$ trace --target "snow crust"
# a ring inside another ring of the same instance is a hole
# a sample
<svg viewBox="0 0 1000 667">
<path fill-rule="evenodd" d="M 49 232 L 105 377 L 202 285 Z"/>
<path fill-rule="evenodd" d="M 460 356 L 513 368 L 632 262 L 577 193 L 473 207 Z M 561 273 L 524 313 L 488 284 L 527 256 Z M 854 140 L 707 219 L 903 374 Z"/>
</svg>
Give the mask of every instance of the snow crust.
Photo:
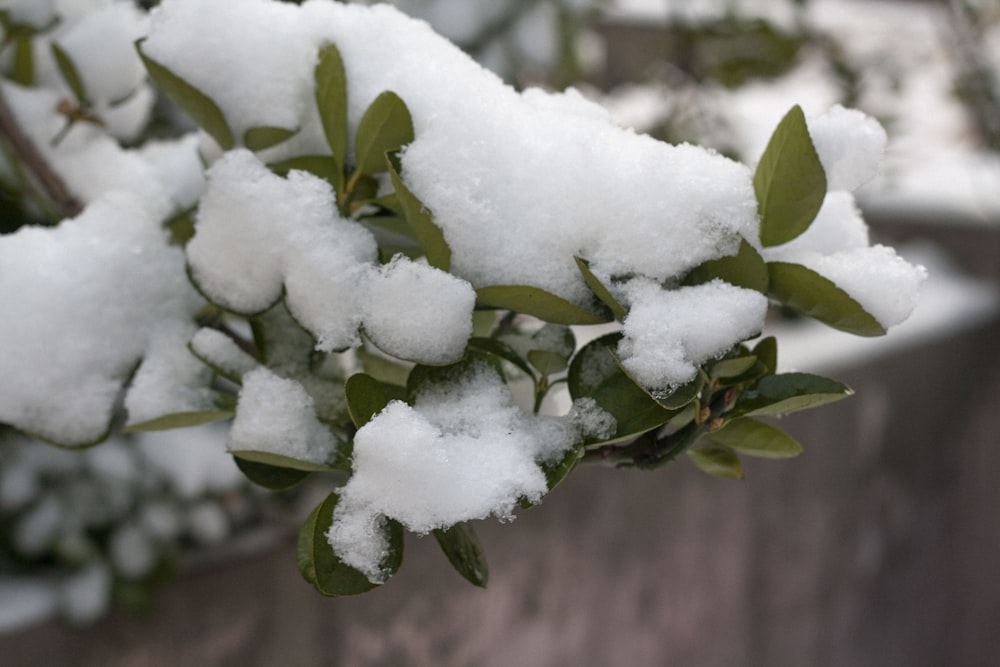
<svg viewBox="0 0 1000 667">
<path fill-rule="evenodd" d="M 462 521 L 493 516 L 510 519 L 520 496 L 536 502 L 547 490 L 546 478 L 537 461 L 554 460 L 578 439 L 576 430 L 564 420 L 530 415 L 514 405 L 507 385 L 493 369 L 483 365 L 453 383 L 430 386 L 419 393 L 413 407 L 395 400 L 358 431 L 355 438 L 352 476 L 342 490 L 328 538 L 338 557 L 376 581 L 384 577 L 378 566 L 387 549 L 378 527 L 381 516 L 395 519 L 414 532 L 424 533 Z"/>
<path fill-rule="evenodd" d="M 5 324 L 0 330 L 0 347 L 9 352 L 0 356 L 0 420 L 45 438 L 68 444 L 84 444 L 100 439 L 107 430 L 117 394 L 139 361 L 143 360 L 132 388 L 126 396 L 131 421 L 141 421 L 170 412 L 203 409 L 209 396 L 197 387 L 205 382 L 204 370 L 184 359 L 191 356 L 185 346 L 194 330 L 192 319 L 203 303 L 184 277 L 182 251 L 169 246 L 159 225 L 165 211 L 134 194 L 116 191 L 93 203 L 85 212 L 55 228 L 25 228 L 0 238 L 0 308 L 5 314 Z"/>
</svg>

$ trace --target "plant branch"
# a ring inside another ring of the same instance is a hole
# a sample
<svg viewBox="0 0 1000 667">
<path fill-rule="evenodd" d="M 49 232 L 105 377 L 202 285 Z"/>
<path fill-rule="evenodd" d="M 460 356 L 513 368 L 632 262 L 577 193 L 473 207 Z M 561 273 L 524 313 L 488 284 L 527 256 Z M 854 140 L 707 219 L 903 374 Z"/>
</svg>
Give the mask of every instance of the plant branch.
<svg viewBox="0 0 1000 667">
<path fill-rule="evenodd" d="M 7 142 L 15 156 L 25 168 L 30 176 L 41 190 L 45 197 L 51 202 L 59 216 L 66 218 L 74 217 L 82 211 L 82 204 L 71 194 L 62 180 L 52 169 L 46 160 L 28 137 L 24 133 L 7 103 L 2 86 L 0 86 L 0 136 Z"/>
</svg>

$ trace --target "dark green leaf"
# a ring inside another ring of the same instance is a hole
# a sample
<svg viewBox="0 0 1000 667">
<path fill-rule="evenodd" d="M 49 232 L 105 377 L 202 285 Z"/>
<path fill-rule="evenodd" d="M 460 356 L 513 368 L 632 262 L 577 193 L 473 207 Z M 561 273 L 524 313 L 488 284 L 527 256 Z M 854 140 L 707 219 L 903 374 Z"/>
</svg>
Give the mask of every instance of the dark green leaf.
<svg viewBox="0 0 1000 667">
<path fill-rule="evenodd" d="M 340 52 L 334 44 L 326 44 L 320 49 L 317 64 L 314 70 L 315 98 L 326 141 L 331 150 L 335 165 L 335 179 L 332 181 L 339 195 L 343 195 L 345 183 L 345 169 L 348 140 L 348 111 L 346 74 Z"/>
<path fill-rule="evenodd" d="M 614 333 L 591 341 L 579 351 L 571 362 L 568 374 L 568 385 L 572 398 L 592 397 L 599 405 L 617 420 L 616 434 L 605 442 L 611 443 L 627 439 L 661 426 L 677 415 L 678 411 L 666 409 L 654 399 L 628 375 L 622 370 L 610 348 L 620 340 L 622 334 Z"/>
<path fill-rule="evenodd" d="M 233 418 L 234 412 L 227 410 L 204 410 L 169 414 L 143 422 L 128 424 L 120 430 L 124 433 L 146 431 L 154 431 L 189 427 L 226 419 Z"/>
<path fill-rule="evenodd" d="M 568 363 L 566 357 L 555 352 L 547 350 L 531 350 L 527 352 L 527 359 L 531 365 L 535 368 L 543 375 L 547 376 L 557 374 L 567 369 Z"/>
<path fill-rule="evenodd" d="M 142 53 L 141 40 L 137 44 L 140 56 L 147 70 L 157 87 L 161 91 L 191 116 L 194 121 L 211 136 L 223 150 L 231 150 L 235 145 L 235 139 L 223 113 L 213 100 L 167 68 Z"/>
<path fill-rule="evenodd" d="M 749 355 L 719 360 L 710 364 L 708 370 L 709 377 L 713 379 L 728 378 L 738 377 L 753 367 L 757 360 L 755 356 Z"/>
<path fill-rule="evenodd" d="M 826 195 L 826 176 L 811 139 L 802 109 L 797 104 L 784 117 L 774 132 L 757 166 L 753 181 L 761 220 L 761 242 L 766 247 L 780 245 L 797 237 L 809 227 L 820 208 Z"/>
<path fill-rule="evenodd" d="M 552 463 L 542 465 L 542 469 L 546 476 L 547 487 L 550 492 L 573 470 L 579 461 L 582 454 L 582 447 L 573 447 L 560 459 Z"/>
<path fill-rule="evenodd" d="M 51 42 L 51 51 L 58 69 L 63 80 L 71 90 L 79 105 L 84 106 L 89 102 L 83 81 L 75 64 L 72 59 L 56 42 Z"/>
<path fill-rule="evenodd" d="M 192 211 L 183 211 L 166 221 L 165 226 L 170 234 L 170 245 L 185 246 L 190 239 L 194 237 L 195 233 L 194 221 L 192 215 Z"/>
<path fill-rule="evenodd" d="M 31 38 L 26 36 L 17 36 L 14 41 L 14 60 L 10 75 L 10 79 L 14 82 L 22 86 L 29 87 L 34 85 L 35 81 L 35 68 L 33 42 Z"/>
<path fill-rule="evenodd" d="M 356 170 L 363 174 L 372 174 L 387 171 L 386 152 L 397 151 L 414 140 L 414 133 L 411 115 L 403 100 L 391 91 L 385 91 L 376 98 L 365 112 L 358 126 L 356 141 Z"/>
<path fill-rule="evenodd" d="M 494 338 L 478 337 L 474 337 L 469 340 L 468 346 L 470 350 L 484 352 L 509 362 L 533 379 L 535 374 L 531 367 L 514 349 L 502 341 Z"/>
<path fill-rule="evenodd" d="M 712 442 L 729 447 L 743 454 L 768 459 L 785 459 L 795 457 L 802 453 L 802 446 L 789 435 L 780 429 L 760 421 L 743 417 L 729 422 L 719 430 L 706 436 Z"/>
<path fill-rule="evenodd" d="M 685 452 L 696 466 L 704 472 L 719 478 L 730 479 L 744 479 L 744 473 L 737 454 L 727 447 L 710 443 L 689 449 Z"/>
<path fill-rule="evenodd" d="M 692 270 L 684 279 L 682 284 L 687 286 L 705 284 L 717 278 L 736 286 L 754 290 L 766 294 L 768 289 L 769 277 L 767 266 L 762 257 L 746 240 L 742 240 L 737 255 L 707 261 Z"/>
<path fill-rule="evenodd" d="M 247 461 L 277 468 L 295 470 L 305 472 L 327 472 L 350 469 L 343 467 L 339 468 L 331 465 L 324 465 L 301 460 L 266 451 L 248 450 L 231 450 L 230 453 L 242 461 Z"/>
<path fill-rule="evenodd" d="M 607 322 L 609 318 L 598 314 L 539 288 L 525 285 L 486 286 L 476 290 L 477 302 L 485 306 L 510 310 L 532 315 L 547 322 L 566 325 L 577 324 L 597 324 Z"/>
<path fill-rule="evenodd" d="M 686 384 L 679 387 L 668 394 L 653 397 L 659 404 L 668 409 L 673 410 L 677 410 L 689 404 L 700 396 L 703 387 L 706 379 L 704 374 L 700 372 L 693 379 Z"/>
<path fill-rule="evenodd" d="M 310 472 L 301 470 L 274 466 L 245 459 L 238 456 L 233 459 L 241 472 L 251 481 L 270 490 L 281 490 L 293 487 L 309 476 Z"/>
<path fill-rule="evenodd" d="M 307 518 L 300 531 L 297 546 L 297 564 L 304 578 L 322 594 L 328 596 L 343 596 L 360 594 L 371 590 L 379 585 L 370 581 L 365 574 L 342 562 L 327 541 L 326 534 L 332 523 L 333 514 L 339 499 L 336 494 L 330 494 Z M 398 570 L 403 558 L 403 532 L 399 522 L 387 520 L 383 529 L 389 542 L 389 553 L 380 566 L 390 576 Z"/>
<path fill-rule="evenodd" d="M 247 129 L 244 134 L 243 143 L 246 148 L 252 151 L 261 151 L 283 142 L 296 134 L 297 130 L 271 126 L 260 126 Z"/>
<path fill-rule="evenodd" d="M 768 264 L 770 274 L 769 295 L 783 304 L 802 314 L 816 319 L 834 328 L 861 336 L 878 336 L 886 334 L 886 329 L 854 299 L 830 280 L 806 267 L 794 263 L 772 262 Z"/>
<path fill-rule="evenodd" d="M 767 374 L 774 374 L 777 370 L 777 357 L 778 351 L 776 338 L 769 336 L 759 341 L 752 350 L 752 353 L 760 363 L 764 364 L 767 370 Z"/>
<path fill-rule="evenodd" d="M 776 415 L 785 414 L 815 407 L 843 399 L 853 393 L 847 386 L 825 377 L 804 373 L 785 373 L 762 378 L 753 389 L 744 393 L 737 403 L 734 413 L 744 415 Z"/>
<path fill-rule="evenodd" d="M 467 522 L 460 522 L 446 529 L 435 529 L 432 533 L 449 561 L 462 576 L 474 585 L 485 588 L 488 580 L 488 567 L 485 556 L 477 536 L 471 524 Z"/>
<path fill-rule="evenodd" d="M 615 320 L 623 321 L 627 314 L 625 309 L 590 269 L 587 261 L 579 257 L 574 257 L 577 265 L 587 285 L 594 294 L 603 304 L 609 308 Z"/>
<path fill-rule="evenodd" d="M 299 170 L 307 172 L 324 179 L 333 186 L 337 187 L 338 177 L 337 164 L 334 159 L 328 156 L 313 155 L 311 156 L 302 156 L 274 163 L 269 164 L 269 168 L 277 175 L 286 176 L 290 170 Z"/>
<path fill-rule="evenodd" d="M 345 386 L 345 392 L 349 413 L 354 424 L 359 429 L 367 423 L 387 406 L 390 401 L 389 396 L 383 384 L 371 376 L 362 373 L 358 373 L 349 377 Z"/>
<path fill-rule="evenodd" d="M 406 186 L 400 177 L 396 169 L 390 167 L 389 172 L 395 190 L 396 198 L 407 222 L 411 227 L 415 236 L 423 249 L 429 264 L 444 271 L 449 269 L 451 257 L 451 250 L 446 241 L 443 232 L 433 221 L 432 214 Z"/>
</svg>

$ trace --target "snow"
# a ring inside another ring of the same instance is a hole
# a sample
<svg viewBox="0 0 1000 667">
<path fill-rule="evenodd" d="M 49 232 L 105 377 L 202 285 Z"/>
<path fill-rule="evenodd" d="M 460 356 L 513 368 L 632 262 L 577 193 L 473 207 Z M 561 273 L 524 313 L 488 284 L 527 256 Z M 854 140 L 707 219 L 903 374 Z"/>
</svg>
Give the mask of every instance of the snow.
<svg viewBox="0 0 1000 667">
<path fill-rule="evenodd" d="M 118 391 L 141 359 L 136 392 L 126 395 L 140 420 L 157 416 L 155 407 L 147 404 L 155 396 L 166 399 L 165 412 L 205 408 L 203 395 L 187 386 L 199 382 L 201 370 L 186 366 L 180 378 L 162 363 L 178 360 L 177 349 L 187 354 L 185 346 L 195 327 L 187 323 L 203 303 L 185 281 L 181 251 L 169 247 L 159 224 L 163 212 L 134 194 L 117 192 L 100 199 L 79 216 L 54 228 L 26 228 L 0 238 L 0 302 L 7 324 L 0 331 L 0 347 L 7 351 L 0 359 L 0 420 L 45 438 L 78 445 L 99 440 L 107 430 Z M 172 382 L 170 386 L 161 386 L 160 379 Z"/>
<path fill-rule="evenodd" d="M 191 350 L 201 359 L 210 364 L 229 378 L 239 379 L 259 365 L 257 361 L 248 353 L 238 346 L 232 338 L 220 331 L 208 328 L 201 328 L 196 333 L 190 343 Z"/>
<path fill-rule="evenodd" d="M 336 455 L 337 442 L 327 427 L 317 420 L 314 400 L 298 382 L 278 376 L 268 369 L 260 367 L 244 375 L 236 415 L 229 434 L 228 447 L 232 452 L 245 450 L 267 452 L 317 464 L 329 464 Z"/>
<path fill-rule="evenodd" d="M 426 363 L 448 363 L 458 361 L 464 354 L 466 343 L 472 333 L 472 313 L 475 303 L 475 292 L 467 282 L 424 264 L 413 262 L 402 256 L 397 256 L 388 264 L 381 267 L 368 282 L 364 311 L 364 331 L 377 346 L 403 359 L 418 359 Z"/>
<path fill-rule="evenodd" d="M 630 306 L 629 313 L 623 324 L 623 337 L 617 351 L 626 369 L 644 386 L 658 390 L 675 388 L 694 378 L 698 365 L 724 353 L 736 343 L 759 333 L 763 327 L 767 306 L 767 298 L 758 292 L 733 286 L 720 280 L 714 280 L 706 284 L 667 291 L 649 280 L 632 280 L 624 287 Z"/>
<path fill-rule="evenodd" d="M 827 186 L 830 191 L 854 190 L 868 182 L 877 175 L 887 141 L 886 132 L 876 120 L 855 109 L 847 109 L 839 105 L 835 105 L 823 114 L 808 121 L 808 130 L 827 177 Z"/>
<path fill-rule="evenodd" d="M 402 156 L 404 180 L 434 215 L 453 251 L 451 272 L 475 285 L 532 284 L 584 305 L 590 297 L 572 258 L 580 254 L 610 274 L 634 272 L 660 279 L 673 277 L 708 259 L 735 252 L 741 236 L 756 235 L 756 208 L 747 168 L 706 150 L 690 146 L 670 146 L 616 127 L 604 111 L 572 92 L 550 98 L 533 91 L 520 96 L 421 23 L 383 5 L 370 8 L 325 2 L 306 3 L 299 11 L 258 0 L 221 4 L 199 0 L 167 2 L 154 13 L 152 34 L 143 45 L 149 55 L 204 90 L 217 91 L 218 103 L 228 116 L 257 114 L 237 127 L 263 123 L 271 99 L 312 99 L 312 65 L 290 55 L 309 43 L 313 60 L 320 43 L 335 42 L 343 57 L 348 82 L 349 124 L 351 137 L 364 108 L 383 90 L 393 90 L 405 100 L 411 112 L 417 137 Z M 326 152 L 313 105 L 307 105 L 294 124 L 304 130 L 270 157 Z M 231 59 L 256 43 L 258 27 L 272 19 L 288 29 L 269 32 L 271 42 L 252 59 L 253 85 L 236 86 Z M 228 48 L 205 47 L 225 31 Z"/>
<path fill-rule="evenodd" d="M 451 383 L 429 386 L 419 392 L 413 407 L 395 400 L 356 433 L 352 476 L 342 490 L 328 538 L 338 557 L 376 582 L 383 578 L 378 565 L 386 547 L 375 527 L 382 516 L 394 518 L 411 530 L 422 534 L 460 521 L 495 516 L 509 520 L 520 496 L 536 502 L 547 490 L 547 482 L 537 460 L 552 460 L 576 441 L 574 429 L 564 421 L 529 415 L 514 405 L 508 388 L 493 368 L 480 366 Z"/>
</svg>

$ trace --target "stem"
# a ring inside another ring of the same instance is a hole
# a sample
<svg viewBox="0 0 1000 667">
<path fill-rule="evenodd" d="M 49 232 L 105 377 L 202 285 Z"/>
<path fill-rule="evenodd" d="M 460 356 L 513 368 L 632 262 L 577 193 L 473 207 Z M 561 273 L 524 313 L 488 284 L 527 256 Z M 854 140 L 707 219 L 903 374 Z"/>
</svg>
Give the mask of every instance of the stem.
<svg viewBox="0 0 1000 667">
<path fill-rule="evenodd" d="M 62 180 L 52 169 L 33 143 L 24 133 L 6 102 L 2 86 L 0 86 L 0 137 L 4 138 L 17 158 L 26 168 L 45 196 L 54 206 L 58 214 L 64 218 L 74 217 L 81 212 L 82 206 L 69 191 Z"/>
</svg>

